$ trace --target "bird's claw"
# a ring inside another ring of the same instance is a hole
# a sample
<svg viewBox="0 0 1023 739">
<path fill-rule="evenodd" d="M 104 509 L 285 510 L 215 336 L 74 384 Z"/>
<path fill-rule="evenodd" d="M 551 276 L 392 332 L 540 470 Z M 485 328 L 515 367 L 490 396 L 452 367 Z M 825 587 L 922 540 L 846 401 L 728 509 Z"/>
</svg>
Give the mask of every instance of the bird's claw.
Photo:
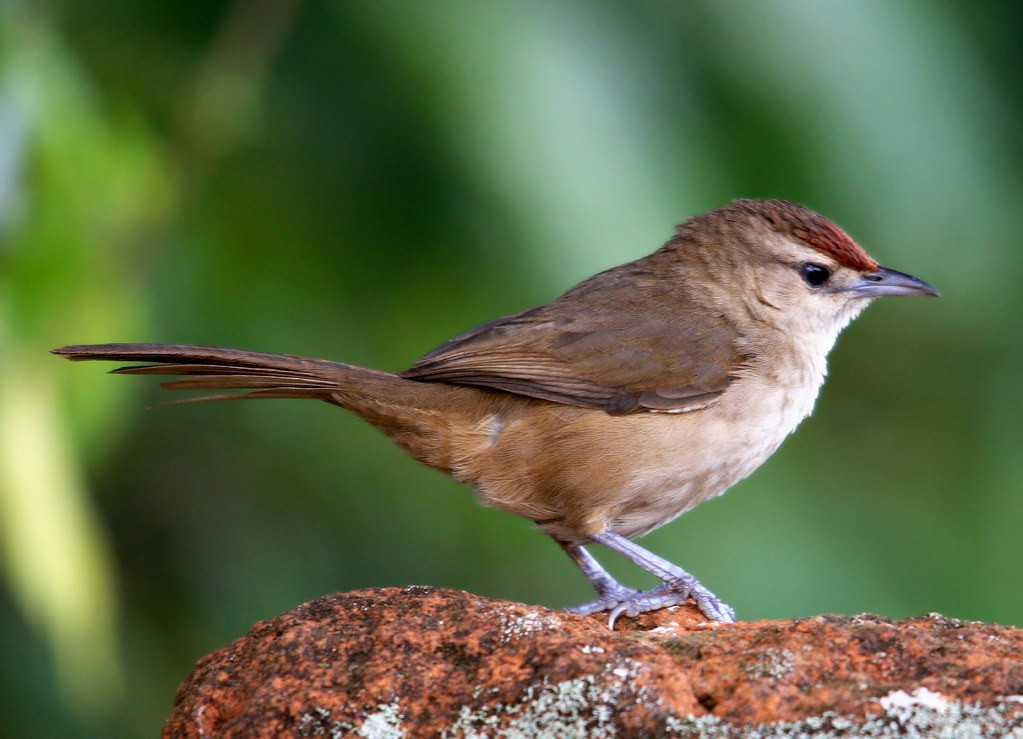
<svg viewBox="0 0 1023 739">
<path fill-rule="evenodd" d="M 683 604 L 692 598 L 700 611 L 710 620 L 725 623 L 733 623 L 735 619 L 735 611 L 694 579 L 663 584 L 651 590 L 637 593 L 615 605 L 609 613 L 609 628 L 613 630 L 616 620 L 623 614 L 631 618 L 641 614 Z"/>
<path fill-rule="evenodd" d="M 642 594 L 641 591 L 619 585 L 618 588 L 601 593 L 598 599 L 566 609 L 568 612 L 581 615 L 591 615 L 609 610 Z"/>
</svg>

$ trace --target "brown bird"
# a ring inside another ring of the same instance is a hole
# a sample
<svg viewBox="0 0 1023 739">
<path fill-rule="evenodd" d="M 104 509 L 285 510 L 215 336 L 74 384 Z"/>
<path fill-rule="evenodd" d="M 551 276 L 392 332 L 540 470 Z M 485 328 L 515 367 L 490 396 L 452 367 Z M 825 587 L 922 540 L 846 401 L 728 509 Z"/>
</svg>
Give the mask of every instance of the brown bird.
<svg viewBox="0 0 1023 739">
<path fill-rule="evenodd" d="M 402 373 L 392 373 L 319 359 L 183 345 L 125 344 L 70 346 L 53 351 L 72 360 L 111 360 L 157 363 L 117 368 L 114 373 L 187 376 L 162 383 L 165 388 L 206 390 L 243 389 L 250 392 L 201 398 L 315 398 L 352 410 L 384 432 L 414 458 L 471 486 L 484 504 L 528 518 L 558 542 L 596 588 L 598 599 L 571 610 L 585 614 L 610 610 L 610 625 L 622 613 L 632 616 L 692 600 L 708 618 L 731 623 L 735 612 L 684 570 L 631 542 L 731 487 L 759 467 L 811 411 L 825 375 L 826 357 L 841 330 L 876 297 L 884 295 L 939 295 L 931 285 L 908 275 L 882 267 L 840 228 L 817 213 L 783 200 L 740 200 L 689 220 L 655 253 L 588 278 L 551 303 L 485 323 L 443 344 Z M 619 584 L 585 548 L 599 542 L 657 576 L 664 584 L 644 593 Z"/>
</svg>

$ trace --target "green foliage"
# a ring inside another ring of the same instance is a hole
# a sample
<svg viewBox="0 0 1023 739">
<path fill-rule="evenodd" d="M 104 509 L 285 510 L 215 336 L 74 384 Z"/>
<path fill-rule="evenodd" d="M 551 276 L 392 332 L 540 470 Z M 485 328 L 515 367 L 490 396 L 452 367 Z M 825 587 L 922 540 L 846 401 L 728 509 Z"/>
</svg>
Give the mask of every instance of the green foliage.
<svg viewBox="0 0 1023 739">
<path fill-rule="evenodd" d="M 1023 604 L 1018 536 L 1023 524 L 1019 418 L 1023 400 L 1017 217 L 1020 196 L 1018 4 L 994 2 L 981 20 L 968 3 L 647 2 L 237 3 L 25 3 L 0 1 L 0 502 L 2 697 L 6 724 L 23 734 L 153 735 L 168 713 L 176 686 L 197 659 L 262 619 L 332 590 L 422 582 L 561 607 L 589 597 L 588 586 L 558 549 L 517 519 L 477 507 L 468 491 L 405 458 L 374 430 L 334 408 L 290 401 L 144 410 L 162 396 L 148 383 L 57 361 L 46 350 L 67 343 L 143 340 L 202 343 L 321 356 L 397 370 L 467 326 L 547 300 L 595 271 L 649 252 L 685 217 L 736 197 L 787 197 L 834 217 L 885 264 L 917 274 L 943 289 L 941 301 L 882 301 L 842 337 L 816 414 L 765 468 L 728 495 L 649 537 L 650 547 L 685 566 L 748 619 L 869 610 L 896 617 L 933 610 L 963 618 L 1018 622 Z"/>
</svg>

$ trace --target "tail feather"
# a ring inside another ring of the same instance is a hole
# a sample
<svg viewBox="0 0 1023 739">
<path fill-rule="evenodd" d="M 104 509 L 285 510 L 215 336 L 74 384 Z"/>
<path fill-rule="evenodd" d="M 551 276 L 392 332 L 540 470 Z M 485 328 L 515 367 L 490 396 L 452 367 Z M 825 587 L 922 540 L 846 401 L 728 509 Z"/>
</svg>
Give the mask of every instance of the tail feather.
<svg viewBox="0 0 1023 739">
<path fill-rule="evenodd" d="M 52 351 L 73 361 L 99 360 L 159 362 L 155 364 L 122 366 L 111 371 L 116 374 L 167 375 L 187 376 L 183 379 L 164 381 L 161 386 L 168 389 L 211 390 L 251 390 L 240 394 L 229 393 L 174 401 L 170 403 L 247 398 L 329 398 L 331 392 L 337 389 L 340 378 L 355 369 L 346 364 L 295 356 L 186 345 L 154 344 L 101 344 L 68 346 Z"/>
<path fill-rule="evenodd" d="M 167 363 L 193 363 L 197 365 L 209 365 L 302 371 L 318 374 L 326 366 L 348 367 L 344 364 L 292 355 L 274 354 L 241 350 L 190 345 L 134 343 L 71 345 L 51 351 L 72 361 L 94 360 L 137 361 Z"/>
<path fill-rule="evenodd" d="M 497 393 L 479 388 L 461 387 L 440 382 L 422 382 L 379 370 L 312 358 L 185 345 L 141 344 L 72 345 L 52 351 L 71 360 L 104 360 L 145 363 L 124 365 L 112 371 L 118 374 L 159 376 L 165 389 L 208 391 L 204 394 L 157 405 L 245 399 L 288 398 L 321 400 L 351 410 L 387 434 L 418 461 L 451 473 L 458 458 L 453 442 L 463 437 L 472 437 Z"/>
<path fill-rule="evenodd" d="M 266 368 L 225 365 L 203 364 L 175 364 L 137 365 L 125 366 L 110 370 L 110 374 L 185 375 L 218 375 L 243 375 L 264 374 L 272 372 L 284 373 L 283 371 Z M 119 358 L 118 361 L 126 361 Z"/>
<path fill-rule="evenodd" d="M 284 381 L 291 389 L 331 389 L 336 388 L 336 383 L 322 379 L 291 377 L 276 375 L 234 375 L 212 374 L 162 382 L 160 386 L 166 389 L 178 389 L 191 390 L 231 388 L 236 389 L 248 389 L 281 388 Z"/>
<path fill-rule="evenodd" d="M 328 399 L 318 394 L 312 393 L 307 389 L 278 387 L 237 393 L 226 393 L 170 400 L 154 404 L 149 408 L 157 408 L 166 406 L 229 400 L 266 399 L 309 399 L 313 398 Z"/>
</svg>

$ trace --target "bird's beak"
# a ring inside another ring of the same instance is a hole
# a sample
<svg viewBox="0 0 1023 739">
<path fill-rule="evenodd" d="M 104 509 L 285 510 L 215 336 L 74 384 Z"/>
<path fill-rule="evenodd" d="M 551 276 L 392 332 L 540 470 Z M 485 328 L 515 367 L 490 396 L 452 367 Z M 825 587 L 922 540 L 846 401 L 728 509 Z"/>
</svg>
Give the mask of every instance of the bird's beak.
<svg viewBox="0 0 1023 739">
<path fill-rule="evenodd" d="M 876 271 L 865 274 L 856 282 L 846 289 L 855 297 L 871 298 L 886 295 L 915 296 L 928 296 L 937 297 L 940 293 L 934 287 L 923 281 L 907 274 L 883 267 L 879 267 Z"/>
</svg>

